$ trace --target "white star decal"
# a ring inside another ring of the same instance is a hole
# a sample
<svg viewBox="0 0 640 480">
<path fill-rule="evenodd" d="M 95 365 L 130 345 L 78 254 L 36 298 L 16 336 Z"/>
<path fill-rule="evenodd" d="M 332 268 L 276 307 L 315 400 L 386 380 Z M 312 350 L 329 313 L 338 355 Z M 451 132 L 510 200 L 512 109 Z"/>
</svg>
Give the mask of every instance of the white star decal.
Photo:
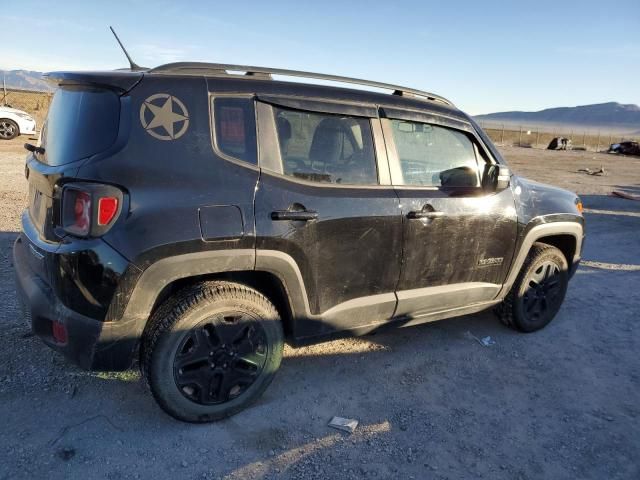
<svg viewBox="0 0 640 480">
<path fill-rule="evenodd" d="M 163 140 L 175 140 L 184 134 L 188 126 L 189 120 L 188 113 L 183 103 L 175 97 L 167 94 L 156 94 L 146 99 L 141 107 L 140 114 L 141 124 L 149 134 L 158 139 Z M 146 117 L 147 109 L 154 115 L 151 121 L 147 122 Z M 160 106 L 153 104 L 154 100 L 164 99 L 164 103 Z M 177 109 L 183 113 L 174 112 L 174 105 Z"/>
</svg>

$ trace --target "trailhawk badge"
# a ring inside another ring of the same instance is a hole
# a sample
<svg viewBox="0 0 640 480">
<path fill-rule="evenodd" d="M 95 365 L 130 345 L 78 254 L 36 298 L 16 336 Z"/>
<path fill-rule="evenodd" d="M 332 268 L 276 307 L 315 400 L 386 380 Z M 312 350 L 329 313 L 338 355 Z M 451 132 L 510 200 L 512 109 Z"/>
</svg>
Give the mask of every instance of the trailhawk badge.
<svg viewBox="0 0 640 480">
<path fill-rule="evenodd" d="M 145 131 L 155 138 L 162 140 L 175 140 L 182 136 L 187 130 L 189 123 L 189 117 L 188 112 L 184 104 L 177 98 L 168 94 L 160 93 L 151 96 L 146 99 L 141 106 L 140 111 L 140 122 Z"/>
</svg>

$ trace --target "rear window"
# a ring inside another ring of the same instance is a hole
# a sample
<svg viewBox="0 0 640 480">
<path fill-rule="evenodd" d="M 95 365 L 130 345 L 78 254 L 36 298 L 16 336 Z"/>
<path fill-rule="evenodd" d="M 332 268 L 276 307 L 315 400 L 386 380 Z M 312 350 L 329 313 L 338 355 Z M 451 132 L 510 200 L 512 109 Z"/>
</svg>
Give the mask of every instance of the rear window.
<svg viewBox="0 0 640 480">
<path fill-rule="evenodd" d="M 120 110 L 120 103 L 118 95 L 114 92 L 105 89 L 69 88 L 59 88 L 55 94 L 42 133 L 42 141 L 41 146 L 45 148 L 44 162 L 53 166 L 61 165 L 85 158 L 105 150 L 114 144 L 118 133 Z"/>
<path fill-rule="evenodd" d="M 257 154 L 256 131 L 254 104 L 253 98 L 222 98 L 214 98 L 215 143 L 219 151 L 227 156 L 253 164 L 257 164 Z"/>
</svg>

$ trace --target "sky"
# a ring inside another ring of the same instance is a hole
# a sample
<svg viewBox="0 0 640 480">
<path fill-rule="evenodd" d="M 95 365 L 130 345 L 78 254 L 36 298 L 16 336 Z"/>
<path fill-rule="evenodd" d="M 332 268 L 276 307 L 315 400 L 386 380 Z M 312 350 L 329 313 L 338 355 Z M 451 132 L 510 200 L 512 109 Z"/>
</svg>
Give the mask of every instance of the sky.
<svg viewBox="0 0 640 480">
<path fill-rule="evenodd" d="M 175 61 L 201 61 L 275 67 L 351 76 L 412 87 L 445 96 L 470 115 L 511 110 L 536 110 L 560 106 L 572 106 L 613 101 L 640 104 L 640 1 L 506 1 L 475 0 L 471 1 L 314 1 L 192 1 L 112 0 L 108 2 L 66 1 L 0 0 L 0 23 L 4 45 L 0 57 L 0 69 L 61 70 L 115 69 L 127 66 L 126 60 L 107 27 L 112 24 L 136 63 L 147 67 Z"/>
</svg>

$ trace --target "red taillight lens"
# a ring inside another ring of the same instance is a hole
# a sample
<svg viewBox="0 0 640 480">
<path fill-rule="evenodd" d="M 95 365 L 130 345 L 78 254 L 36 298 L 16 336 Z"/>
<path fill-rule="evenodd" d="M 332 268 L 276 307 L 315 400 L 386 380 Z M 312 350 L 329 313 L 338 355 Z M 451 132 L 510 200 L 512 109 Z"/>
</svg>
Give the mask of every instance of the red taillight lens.
<svg viewBox="0 0 640 480">
<path fill-rule="evenodd" d="M 63 199 L 63 204 L 68 209 L 71 205 L 73 210 L 65 215 L 64 228 L 69 232 L 75 235 L 84 236 L 89 234 L 91 226 L 91 197 L 89 193 L 80 190 L 72 189 L 67 189 Z"/>
<path fill-rule="evenodd" d="M 95 237 L 103 235 L 113 224 L 120 211 L 122 203 L 122 192 L 116 187 L 100 184 L 78 182 L 67 185 L 63 188 L 61 210 L 61 227 L 71 235 L 82 237 Z"/>
<path fill-rule="evenodd" d="M 67 331 L 65 325 L 55 320 L 50 323 L 52 323 L 52 335 L 55 340 L 58 344 L 66 344 L 68 338 Z"/>
<path fill-rule="evenodd" d="M 98 200 L 98 225 L 103 226 L 108 224 L 112 221 L 116 214 L 118 209 L 118 199 L 115 197 L 103 197 Z"/>
</svg>

